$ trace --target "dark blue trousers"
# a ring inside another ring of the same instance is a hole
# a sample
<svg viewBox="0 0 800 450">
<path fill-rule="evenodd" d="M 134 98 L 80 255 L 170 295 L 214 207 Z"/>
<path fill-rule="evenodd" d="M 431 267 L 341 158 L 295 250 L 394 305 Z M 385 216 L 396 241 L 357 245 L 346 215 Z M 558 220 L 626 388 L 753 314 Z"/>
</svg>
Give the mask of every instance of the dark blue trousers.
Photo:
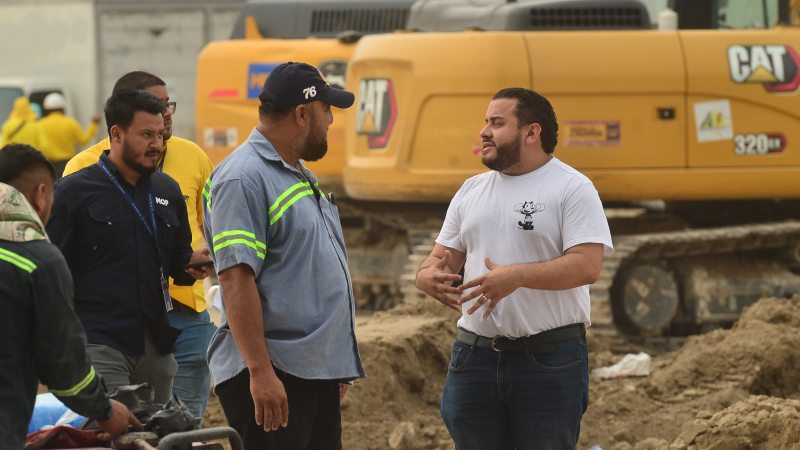
<svg viewBox="0 0 800 450">
<path fill-rule="evenodd" d="M 515 352 L 497 352 L 491 349 L 476 347 L 457 341 L 453 345 L 447 377 L 442 397 L 441 414 L 458 450 L 544 450 L 575 449 L 578 441 L 581 418 L 588 405 L 588 349 L 585 337 L 578 337 L 552 344 L 550 351 L 537 353 Z"/>
</svg>

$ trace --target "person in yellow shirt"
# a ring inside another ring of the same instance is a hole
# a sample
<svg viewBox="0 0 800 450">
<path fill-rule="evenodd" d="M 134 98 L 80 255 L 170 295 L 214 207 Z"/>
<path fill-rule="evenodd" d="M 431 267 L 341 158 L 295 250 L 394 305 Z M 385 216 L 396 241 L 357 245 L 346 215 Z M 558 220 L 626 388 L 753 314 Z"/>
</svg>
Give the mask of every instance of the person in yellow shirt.
<svg viewBox="0 0 800 450">
<path fill-rule="evenodd" d="M 182 331 L 176 342 L 174 355 L 178 363 L 178 369 L 173 382 L 173 390 L 196 417 L 203 417 L 210 388 L 210 375 L 206 361 L 207 347 L 216 328 L 210 320 L 206 305 L 202 283 L 196 283 L 191 287 L 175 286 L 170 279 L 169 291 L 173 301 L 174 309 L 168 313 L 171 325 Z M 140 70 L 122 76 L 115 84 L 111 95 L 125 89 L 143 90 L 161 99 L 165 103 L 164 122 L 164 150 L 158 168 L 177 181 L 186 202 L 192 236 L 192 248 L 196 250 L 204 247 L 202 228 L 202 190 L 212 170 L 212 164 L 203 150 L 196 144 L 188 140 L 172 135 L 172 116 L 176 108 L 176 102 L 170 101 L 165 81 L 154 75 Z M 64 171 L 64 177 L 96 163 L 103 152 L 111 147 L 107 138 L 79 153 L 68 162 Z"/>
<path fill-rule="evenodd" d="M 11 112 L 8 119 L 5 121 L 0 129 L 0 147 L 13 143 L 30 145 L 40 151 L 45 152 L 46 141 L 36 120 L 36 115 L 30 105 L 28 98 L 24 97 L 18 97 L 15 101 Z"/>
<path fill-rule="evenodd" d="M 38 123 L 48 143 L 47 147 L 42 149 L 45 156 L 53 165 L 57 179 L 61 177 L 65 166 L 69 159 L 75 155 L 78 146 L 85 146 L 96 133 L 98 128 L 99 118 L 94 117 L 84 132 L 77 120 L 65 115 L 66 102 L 64 96 L 57 92 L 52 92 L 45 97 L 43 102 L 44 116 Z"/>
</svg>

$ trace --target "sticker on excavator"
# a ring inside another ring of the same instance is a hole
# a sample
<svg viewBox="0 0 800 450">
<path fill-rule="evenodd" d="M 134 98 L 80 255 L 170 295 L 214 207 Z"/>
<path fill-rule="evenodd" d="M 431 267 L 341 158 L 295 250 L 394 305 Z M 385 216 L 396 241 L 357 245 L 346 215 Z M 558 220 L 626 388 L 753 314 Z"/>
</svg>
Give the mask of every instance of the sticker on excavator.
<svg viewBox="0 0 800 450">
<path fill-rule="evenodd" d="M 387 144 L 397 117 L 397 111 L 392 81 L 387 79 L 365 79 L 360 82 L 358 96 L 358 105 L 356 113 L 356 135 L 366 135 L 369 148 L 376 149 L 384 148 Z"/>
<path fill-rule="evenodd" d="M 247 87 L 247 99 L 257 99 L 269 74 L 272 70 L 280 64 L 278 63 L 253 63 L 248 66 Z"/>
<path fill-rule="evenodd" d="M 239 144 L 238 137 L 238 130 L 234 127 L 207 127 L 203 129 L 204 141 L 204 145 L 206 148 L 213 147 L 235 147 Z"/>
<path fill-rule="evenodd" d="M 753 83 L 762 84 L 768 92 L 794 92 L 800 84 L 800 56 L 792 47 L 783 45 L 733 45 L 728 48 L 728 60 L 731 78 L 734 83 L 740 84 Z"/>
<path fill-rule="evenodd" d="M 738 134 L 734 136 L 734 151 L 737 156 L 764 155 L 780 153 L 784 151 L 787 142 L 785 137 L 782 133 L 775 132 L 771 133 L 760 133 Z"/>
<path fill-rule="evenodd" d="M 733 124 L 730 104 L 729 100 L 715 100 L 717 101 L 700 102 L 694 104 L 694 115 L 698 142 L 709 142 L 725 140 L 729 140 L 733 138 Z"/>
<path fill-rule="evenodd" d="M 607 121 L 600 120 L 596 121 L 566 121 L 560 125 L 563 132 L 563 145 L 566 147 L 612 147 L 619 146 L 621 139 L 621 126 L 619 121 Z"/>
</svg>

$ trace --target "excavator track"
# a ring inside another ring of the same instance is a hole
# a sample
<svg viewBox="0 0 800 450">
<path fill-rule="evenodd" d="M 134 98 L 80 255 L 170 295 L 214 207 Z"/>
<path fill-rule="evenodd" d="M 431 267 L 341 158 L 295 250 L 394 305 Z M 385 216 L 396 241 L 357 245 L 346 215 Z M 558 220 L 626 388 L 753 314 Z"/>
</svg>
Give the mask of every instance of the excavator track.
<svg viewBox="0 0 800 450">
<path fill-rule="evenodd" d="M 614 237 L 614 252 L 606 257 L 598 280 L 590 288 L 592 319 L 591 332 L 611 348 L 618 351 L 631 351 L 644 348 L 653 351 L 671 350 L 681 345 L 686 338 L 682 336 L 645 336 L 621 332 L 615 321 L 614 308 L 612 304 L 612 290 L 620 270 L 628 263 L 660 263 L 679 258 L 698 258 L 711 255 L 721 255 L 764 250 L 800 249 L 800 220 L 788 222 L 746 225 L 695 230 L 649 233 Z M 431 253 L 438 230 L 427 228 L 409 229 L 409 236 L 414 236 L 404 272 L 400 279 L 400 290 L 405 300 L 426 297 L 413 284 L 420 263 Z"/>
<path fill-rule="evenodd" d="M 438 235 L 439 230 L 431 228 L 418 228 L 409 231 L 409 242 L 411 245 L 411 252 L 408 257 L 403 273 L 400 278 L 400 290 L 403 296 L 403 301 L 409 301 L 409 299 L 427 297 L 424 293 L 416 288 L 415 284 L 416 274 L 423 261 L 429 256 L 433 249 L 435 244 L 435 240 Z"/>
<path fill-rule="evenodd" d="M 680 344 L 684 339 L 677 337 L 622 335 L 618 326 L 615 325 L 615 315 L 612 295 L 614 284 L 621 267 L 634 262 L 655 262 L 662 263 L 671 259 L 715 255 L 720 255 L 762 250 L 796 249 L 800 242 L 800 221 L 788 221 L 779 223 L 757 224 L 694 230 L 640 234 L 625 236 L 619 236 L 614 239 L 614 252 L 605 258 L 599 279 L 590 288 L 593 333 L 609 340 L 610 345 L 617 347 L 637 343 L 647 347 L 668 349 Z"/>
<path fill-rule="evenodd" d="M 339 203 L 339 209 L 343 222 L 357 223 L 351 230 L 357 230 L 366 238 L 354 245 L 349 240 L 347 243 L 357 308 L 363 311 L 377 311 L 390 309 L 400 303 L 415 290 L 414 282 L 417 269 L 433 248 L 433 242 L 441 226 L 444 212 L 422 206 L 415 210 L 402 209 L 398 210 L 384 205 L 371 205 L 367 206 L 363 203 L 351 202 L 345 199 Z"/>
<path fill-rule="evenodd" d="M 793 258 L 796 267 L 800 262 L 800 221 L 790 221 L 673 231 L 614 235 L 614 253 L 605 257 L 598 280 L 590 287 L 592 334 L 616 350 L 648 349 L 652 351 L 670 350 L 681 344 L 686 337 L 668 332 L 648 333 L 621 326 L 620 310 L 619 289 L 614 286 L 620 283 L 620 274 L 632 266 L 639 264 L 668 267 L 670 262 L 687 262 L 701 266 L 703 258 L 743 255 L 766 250 L 783 250 Z M 362 256 L 369 256 L 365 269 L 380 272 L 381 276 L 364 276 L 354 279 L 354 285 L 360 293 L 359 307 L 366 310 L 383 310 L 414 298 L 425 298 L 425 294 L 415 288 L 415 279 L 418 268 L 431 252 L 444 214 L 433 214 L 429 211 L 407 209 L 403 211 L 368 208 L 346 202 L 340 209 L 344 219 L 347 215 L 363 220 L 365 229 L 379 230 L 377 235 L 386 236 L 395 233 L 394 255 L 389 263 L 394 269 L 393 274 L 376 255 L 387 252 L 386 247 L 380 251 L 365 244 Z M 679 304 L 685 301 L 680 293 L 676 293 L 670 300 Z M 652 303 L 660 303 L 657 295 Z"/>
</svg>

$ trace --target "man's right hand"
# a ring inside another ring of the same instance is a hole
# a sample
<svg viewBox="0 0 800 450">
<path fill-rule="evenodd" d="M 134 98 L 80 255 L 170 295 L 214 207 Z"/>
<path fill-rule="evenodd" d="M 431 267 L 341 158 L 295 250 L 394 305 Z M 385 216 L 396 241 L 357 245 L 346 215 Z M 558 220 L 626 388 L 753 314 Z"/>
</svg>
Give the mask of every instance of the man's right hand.
<svg viewBox="0 0 800 450">
<path fill-rule="evenodd" d="M 112 399 L 110 400 L 112 411 L 112 417 L 106 421 L 98 421 L 98 425 L 103 431 L 98 434 L 98 438 L 105 441 L 110 441 L 120 434 L 126 432 L 130 426 L 135 430 L 142 430 L 142 425 L 129 409 L 124 404 Z"/>
<path fill-rule="evenodd" d="M 250 372 L 250 389 L 255 408 L 255 420 L 258 425 L 262 425 L 265 432 L 273 431 L 288 425 L 289 409 L 287 395 L 283 384 L 271 368 L 261 373 Z"/>
<path fill-rule="evenodd" d="M 447 250 L 442 258 L 436 262 L 420 269 L 416 277 L 416 287 L 446 306 L 458 312 L 461 312 L 461 308 L 458 302 L 460 295 L 458 289 L 452 286 L 453 282 L 460 280 L 462 276 L 448 272 L 448 265 L 451 257 L 451 252 Z"/>
</svg>

